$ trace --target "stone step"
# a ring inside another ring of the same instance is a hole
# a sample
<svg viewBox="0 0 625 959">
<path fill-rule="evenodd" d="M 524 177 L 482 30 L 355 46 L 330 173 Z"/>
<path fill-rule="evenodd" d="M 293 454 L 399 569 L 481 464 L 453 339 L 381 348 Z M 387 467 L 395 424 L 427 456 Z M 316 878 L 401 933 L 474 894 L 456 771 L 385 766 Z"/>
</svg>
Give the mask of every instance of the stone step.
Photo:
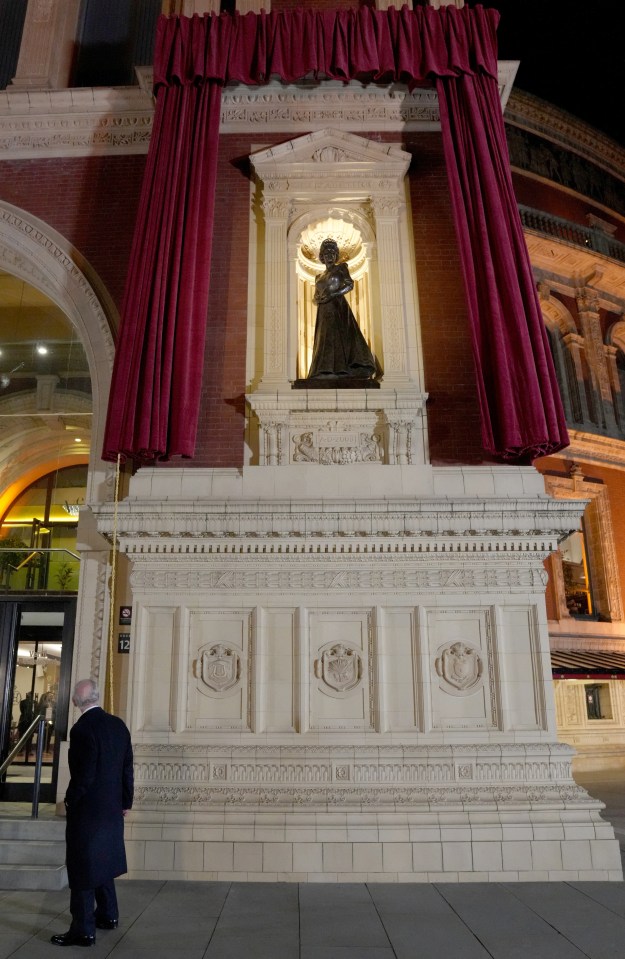
<svg viewBox="0 0 625 959">
<path fill-rule="evenodd" d="M 55 819 L 8 819 L 0 819 L 0 841 L 9 840 L 17 840 L 64 841 L 65 833 L 65 820 L 61 818 Z"/>
<path fill-rule="evenodd" d="M 61 819 L 42 819 L 2 818 L 0 822 L 0 889 L 44 890 L 57 890 L 67 887 L 67 874 L 65 866 L 65 821 Z"/>
<path fill-rule="evenodd" d="M 64 889 L 67 885 L 67 874 L 65 866 L 25 865 L 11 865 L 0 865 L 0 890 L 38 890 L 43 891 Z"/>
<path fill-rule="evenodd" d="M 12 864 L 25 865 L 63 865 L 65 861 L 65 842 L 57 840 L 7 840 L 0 838 L 0 865 Z"/>
</svg>

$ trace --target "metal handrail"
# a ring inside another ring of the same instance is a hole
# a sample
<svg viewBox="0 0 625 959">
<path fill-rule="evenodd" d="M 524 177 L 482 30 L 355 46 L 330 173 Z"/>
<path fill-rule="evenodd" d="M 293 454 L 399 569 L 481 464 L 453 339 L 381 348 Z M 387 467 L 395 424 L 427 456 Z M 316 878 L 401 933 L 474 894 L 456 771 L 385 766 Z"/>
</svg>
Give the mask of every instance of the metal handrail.
<svg viewBox="0 0 625 959">
<path fill-rule="evenodd" d="M 37 715 L 25 731 L 20 739 L 9 753 L 5 760 L 0 765 L 0 779 L 5 775 L 14 758 L 19 754 L 37 729 L 37 745 L 35 765 L 35 774 L 33 786 L 33 794 L 31 818 L 38 819 L 39 796 L 41 780 L 41 773 L 43 758 L 44 731 L 48 721 L 44 715 Z"/>
<path fill-rule="evenodd" d="M 2 547 L 2 542 L 0 539 L 0 551 L 5 549 L 9 552 L 18 553 L 29 553 L 33 555 L 37 553 L 65 553 L 78 561 L 80 560 L 80 556 L 69 549 L 65 547 L 13 547 Z M 17 569 L 17 567 L 12 567 L 13 569 Z"/>
</svg>

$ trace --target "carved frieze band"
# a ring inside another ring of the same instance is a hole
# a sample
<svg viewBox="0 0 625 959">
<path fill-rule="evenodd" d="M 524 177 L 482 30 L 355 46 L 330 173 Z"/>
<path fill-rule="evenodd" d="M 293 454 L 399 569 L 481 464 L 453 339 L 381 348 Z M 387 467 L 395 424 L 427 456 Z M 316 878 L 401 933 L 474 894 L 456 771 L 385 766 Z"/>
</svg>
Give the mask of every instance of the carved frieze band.
<svg viewBox="0 0 625 959">
<path fill-rule="evenodd" d="M 0 91 L 0 157 L 27 158 L 34 154 L 47 157 L 101 153 L 147 153 L 153 120 L 152 67 L 136 68 L 140 86 L 123 88 L 88 88 L 28 91 L 14 90 Z M 275 81 L 257 88 L 242 85 L 224 88 L 221 109 L 221 132 L 230 133 L 259 129 L 264 133 L 312 129 L 329 123 L 352 131 L 376 129 L 399 130 L 437 129 L 439 122 L 438 98 L 435 89 L 408 90 L 400 85 L 353 87 L 334 81 L 290 86 Z M 500 62 L 499 67 L 499 84 L 502 100 L 507 97 L 516 69 L 513 63 Z"/>
<path fill-rule="evenodd" d="M 188 805 L 240 805 L 251 806 L 304 805 L 315 806 L 358 805 L 367 807 L 378 806 L 401 806 L 475 805 L 483 807 L 483 803 L 498 803 L 551 804 L 555 802 L 575 802 L 593 806 L 597 803 L 588 798 L 588 794 L 572 781 L 568 784 L 546 783 L 533 787 L 522 783 L 489 787 L 467 784 L 423 787 L 414 785 L 402 787 L 387 785 L 375 790 L 370 783 L 366 787 L 350 786 L 318 787 L 309 786 L 298 789 L 292 786 L 267 788 L 257 787 L 227 787 L 161 783 L 150 785 L 135 781 L 135 804 L 148 807 L 155 804 Z"/>
<path fill-rule="evenodd" d="M 365 748 L 322 747 L 288 750 L 288 758 L 276 747 L 184 747 L 139 745 L 135 748 L 136 792 L 138 803 L 256 803 L 263 805 L 276 803 L 305 804 L 355 802 L 368 805 L 398 802 L 404 804 L 499 801 L 548 802 L 557 799 L 586 799 L 585 794 L 570 779 L 570 748 L 563 746 L 540 747 L 535 754 L 525 746 L 399 747 Z"/>
<path fill-rule="evenodd" d="M 343 435 L 330 432 L 323 433 L 311 430 L 291 436 L 294 447 L 292 454 L 293 462 L 308 462 L 323 465 L 342 465 L 350 463 L 366 463 L 381 462 L 383 458 L 382 447 L 378 434 L 368 434 L 364 432 L 344 432 Z M 266 460 L 270 462 L 270 458 L 266 455 Z"/>
<path fill-rule="evenodd" d="M 178 566 L 164 569 L 154 565 L 135 566 L 130 580 L 134 589 L 151 590 L 171 589 L 231 591 L 254 590 L 320 590 L 329 591 L 414 590 L 451 591 L 485 589 L 504 592 L 513 589 L 535 589 L 540 591 L 544 588 L 545 574 L 542 567 L 485 567 L 481 562 L 466 568 L 443 569 L 434 565 L 428 569 L 379 568 L 379 558 L 373 568 L 336 571 L 336 557 L 330 556 L 331 567 L 327 569 L 298 569 L 293 567 L 293 557 L 284 556 L 286 569 L 266 569 L 267 559 L 263 560 L 262 568 L 249 570 L 233 569 L 210 570 L 204 567 L 193 569 Z"/>
</svg>

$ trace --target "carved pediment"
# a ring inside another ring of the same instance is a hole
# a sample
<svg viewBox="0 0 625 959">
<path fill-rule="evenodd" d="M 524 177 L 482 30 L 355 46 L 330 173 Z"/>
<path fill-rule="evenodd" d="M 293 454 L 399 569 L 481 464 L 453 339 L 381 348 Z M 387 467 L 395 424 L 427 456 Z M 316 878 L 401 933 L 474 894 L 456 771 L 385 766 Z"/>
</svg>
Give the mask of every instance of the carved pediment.
<svg viewBox="0 0 625 959">
<path fill-rule="evenodd" d="M 410 155 L 394 144 L 382 143 L 339 130 L 327 128 L 282 143 L 252 155 L 250 159 L 257 174 L 264 180 L 322 178 L 328 176 L 336 177 L 338 171 L 343 176 L 379 176 L 395 178 L 404 178 L 410 161 Z"/>
</svg>

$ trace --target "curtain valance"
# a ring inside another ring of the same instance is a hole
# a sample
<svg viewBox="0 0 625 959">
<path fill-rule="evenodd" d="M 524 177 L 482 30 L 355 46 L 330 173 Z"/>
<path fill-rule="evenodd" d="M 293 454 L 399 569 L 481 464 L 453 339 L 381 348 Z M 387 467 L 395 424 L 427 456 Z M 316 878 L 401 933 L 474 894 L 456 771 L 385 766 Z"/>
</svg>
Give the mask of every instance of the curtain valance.
<svg viewBox="0 0 625 959">
<path fill-rule="evenodd" d="M 194 17 L 161 17 L 157 27 L 154 83 L 156 90 L 162 85 L 195 83 L 210 80 L 259 84 L 275 76 L 285 82 L 293 82 L 306 76 L 344 80 L 417 83 L 438 77 L 482 72 L 497 78 L 496 30 L 499 14 L 494 9 L 444 7 L 439 10 L 421 6 L 413 10 L 405 6 L 382 11 L 368 7 L 336 12 L 318 12 L 300 7 L 290 12 Z"/>
<path fill-rule="evenodd" d="M 305 77 L 426 84 L 436 83 L 453 211 L 460 249 L 482 418 L 482 447 L 506 459 L 527 460 L 561 449 L 568 441 L 560 397 L 513 192 L 497 85 L 496 11 L 482 6 L 376 10 L 366 7 L 340 12 L 317 12 L 300 8 L 280 13 L 158 18 L 154 73 L 157 104 L 123 304 L 103 453 L 105 460 L 120 454 L 144 462 L 194 454 L 199 411 L 208 305 L 221 94 L 222 84 L 233 81 L 257 85 L 275 76 L 287 83 Z"/>
</svg>

